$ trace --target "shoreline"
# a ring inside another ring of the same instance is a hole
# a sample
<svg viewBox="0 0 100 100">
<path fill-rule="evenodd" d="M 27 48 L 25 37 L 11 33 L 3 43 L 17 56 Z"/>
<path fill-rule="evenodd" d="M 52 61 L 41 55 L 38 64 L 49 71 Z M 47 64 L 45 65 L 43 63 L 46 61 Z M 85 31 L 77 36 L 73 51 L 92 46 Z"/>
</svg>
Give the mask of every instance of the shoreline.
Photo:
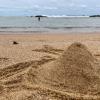
<svg viewBox="0 0 100 100">
<path fill-rule="evenodd" d="M 66 31 L 54 32 L 56 31 L 49 32 L 35 31 L 36 32 L 31 31 L 33 32 L 29 31 L 24 32 L 26 31 L 21 32 L 23 31 L 16 32 L 8 31 L 10 32 L 6 31 L 0 31 L 0 35 L 69 35 L 73 34 L 71 35 L 76 34 L 80 34 L 78 35 L 82 34 L 86 34 L 84 35 L 89 34 L 100 34 L 100 32 L 64 32 Z"/>
<path fill-rule="evenodd" d="M 31 43 L 35 42 L 34 43 L 40 42 L 49 43 L 47 42 L 52 42 L 52 43 L 56 41 L 57 42 L 69 42 L 70 40 L 71 44 L 73 42 L 79 42 L 84 41 L 82 42 L 89 41 L 99 41 L 100 39 L 99 40 L 100 34 L 100 32 L 89 32 L 85 33 L 87 32 L 83 33 L 79 32 L 78 34 L 78 32 L 76 33 L 72 32 L 74 33 L 57 33 L 54 32 L 50 33 L 32 33 L 26 34 L 22 33 L 16 34 L 18 33 L 13 33 L 9 34 L 11 33 L 0 34 L 0 42 L 6 42 L 4 41 L 8 42 L 15 41 L 24 43 L 22 42 L 31 42 L 29 43 L 33 42 Z"/>
</svg>

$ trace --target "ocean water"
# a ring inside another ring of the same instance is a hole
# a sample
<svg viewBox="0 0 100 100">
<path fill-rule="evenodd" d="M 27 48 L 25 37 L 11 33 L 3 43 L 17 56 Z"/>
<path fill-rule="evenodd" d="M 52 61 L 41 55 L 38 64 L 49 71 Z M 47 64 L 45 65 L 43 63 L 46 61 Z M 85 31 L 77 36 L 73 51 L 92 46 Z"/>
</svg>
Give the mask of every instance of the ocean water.
<svg viewBox="0 0 100 100">
<path fill-rule="evenodd" d="M 0 33 L 8 33 L 6 32 L 11 33 L 27 33 L 25 34 L 32 33 L 40 33 L 40 32 L 42 33 L 47 32 L 45 33 L 49 32 L 47 33 L 51 32 L 50 33 L 54 32 L 56 33 L 63 32 L 67 33 L 72 32 L 100 32 L 100 20 L 99 16 L 98 18 L 94 17 L 96 18 L 90 17 L 44 17 L 40 19 L 42 20 L 38 21 L 38 18 L 34 17 L 19 17 L 15 16 L 17 17 L 0 17 Z"/>
</svg>

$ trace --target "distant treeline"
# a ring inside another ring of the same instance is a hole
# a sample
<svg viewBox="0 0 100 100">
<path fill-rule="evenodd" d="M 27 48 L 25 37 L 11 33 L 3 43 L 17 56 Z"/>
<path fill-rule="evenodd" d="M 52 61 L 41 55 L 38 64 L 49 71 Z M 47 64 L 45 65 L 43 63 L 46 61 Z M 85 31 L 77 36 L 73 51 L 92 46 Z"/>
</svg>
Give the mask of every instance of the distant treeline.
<svg viewBox="0 0 100 100">
<path fill-rule="evenodd" d="M 100 17 L 100 15 L 92 15 L 89 17 Z"/>
<path fill-rule="evenodd" d="M 46 17 L 48 16 L 41 15 L 38 15 L 34 16 L 29 16 L 32 17 Z"/>
</svg>

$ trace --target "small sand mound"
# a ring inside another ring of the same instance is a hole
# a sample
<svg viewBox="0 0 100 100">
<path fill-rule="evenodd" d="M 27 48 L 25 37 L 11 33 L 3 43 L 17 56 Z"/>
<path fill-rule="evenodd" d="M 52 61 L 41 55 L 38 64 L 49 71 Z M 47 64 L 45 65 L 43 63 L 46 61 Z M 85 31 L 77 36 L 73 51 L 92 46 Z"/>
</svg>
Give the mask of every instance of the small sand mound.
<svg viewBox="0 0 100 100">
<path fill-rule="evenodd" d="M 50 63 L 44 65 L 39 71 L 39 79 L 41 80 L 42 84 L 49 84 L 50 86 L 53 85 L 58 85 L 60 90 L 63 89 L 65 91 L 72 91 L 82 93 L 89 93 L 96 91 L 96 92 L 99 91 L 99 87 L 100 81 L 99 76 L 96 70 L 97 68 L 98 70 L 98 65 L 96 64 L 96 60 L 93 55 L 89 52 L 86 46 L 80 43 L 73 43 L 72 45 L 67 48 L 57 60 Z"/>
<path fill-rule="evenodd" d="M 49 45 L 42 45 L 44 46 L 40 49 L 36 49 L 31 51 L 42 52 L 53 54 L 58 55 L 64 51 L 62 49 L 58 49 L 53 47 Z"/>
</svg>

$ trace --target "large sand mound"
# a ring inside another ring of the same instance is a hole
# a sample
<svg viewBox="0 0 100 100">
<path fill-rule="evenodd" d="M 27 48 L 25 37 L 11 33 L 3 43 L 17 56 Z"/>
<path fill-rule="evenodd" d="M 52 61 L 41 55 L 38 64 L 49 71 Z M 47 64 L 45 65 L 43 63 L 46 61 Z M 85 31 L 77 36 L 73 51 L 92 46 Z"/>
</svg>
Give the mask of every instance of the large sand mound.
<svg viewBox="0 0 100 100">
<path fill-rule="evenodd" d="M 97 63 L 96 64 L 96 60 L 92 54 L 90 53 L 85 45 L 78 43 L 73 43 L 72 45 L 68 47 L 58 59 L 54 61 L 49 63 L 42 66 L 38 72 L 38 78 L 40 83 L 41 81 L 41 84 L 45 84 L 46 87 L 47 83 L 49 86 L 57 86 L 57 90 L 58 89 L 62 90 L 61 89 L 65 91 L 72 91 L 82 93 L 90 93 L 99 91 L 99 87 L 100 83 L 99 74 L 97 72 L 98 67 L 99 67 Z"/>
</svg>

